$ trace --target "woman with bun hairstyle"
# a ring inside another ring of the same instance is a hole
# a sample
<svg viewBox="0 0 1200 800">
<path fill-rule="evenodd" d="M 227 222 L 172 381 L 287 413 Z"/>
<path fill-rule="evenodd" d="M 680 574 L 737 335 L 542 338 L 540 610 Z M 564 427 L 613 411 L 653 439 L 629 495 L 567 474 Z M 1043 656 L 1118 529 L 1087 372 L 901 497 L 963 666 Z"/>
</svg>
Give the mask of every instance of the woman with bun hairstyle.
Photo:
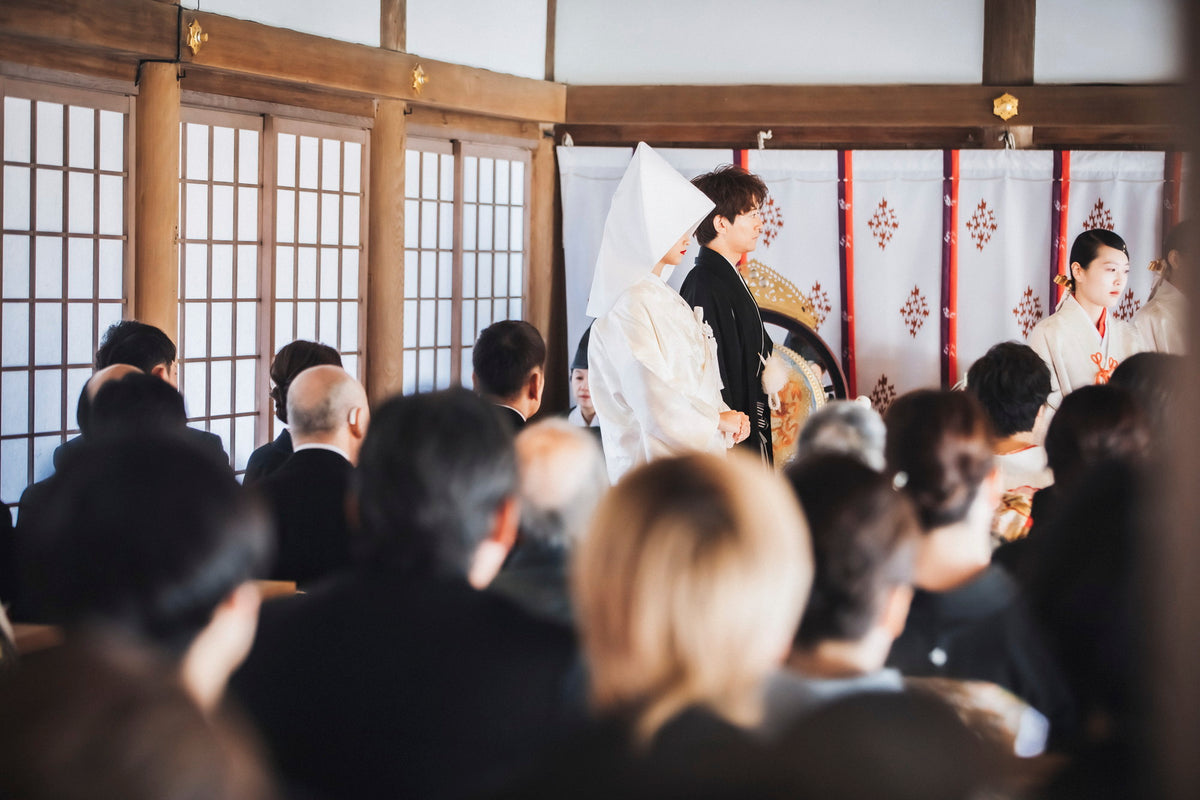
<svg viewBox="0 0 1200 800">
<path fill-rule="evenodd" d="M 915 505 L 921 528 L 913 576 L 915 590 L 904 630 L 893 646 L 887 663 L 907 676 L 989 681 L 1005 688 L 1044 714 L 1055 728 L 1070 728 L 1072 715 L 1069 689 L 1022 601 L 1017 583 L 1000 567 L 991 565 L 991 523 L 1002 489 L 994 462 L 990 422 L 978 400 L 965 392 L 919 390 L 899 397 L 884 416 L 887 428 L 886 459 L 896 490 L 906 493 Z"/>
<path fill-rule="evenodd" d="M 1054 314 L 1038 323 L 1029 334 L 1028 343 L 1047 364 L 1051 372 L 1052 391 L 1046 403 L 1056 410 L 1063 397 L 1079 386 L 1106 383 L 1117 365 L 1129 356 L 1146 349 L 1141 336 L 1133 325 L 1116 318 L 1110 313 L 1120 301 L 1128 279 L 1130 259 L 1126 242 L 1111 230 L 1095 229 L 1086 231 L 1075 239 L 1070 252 L 1070 267 L 1067 275 L 1057 277 L 1055 281 L 1069 290 Z"/>
</svg>

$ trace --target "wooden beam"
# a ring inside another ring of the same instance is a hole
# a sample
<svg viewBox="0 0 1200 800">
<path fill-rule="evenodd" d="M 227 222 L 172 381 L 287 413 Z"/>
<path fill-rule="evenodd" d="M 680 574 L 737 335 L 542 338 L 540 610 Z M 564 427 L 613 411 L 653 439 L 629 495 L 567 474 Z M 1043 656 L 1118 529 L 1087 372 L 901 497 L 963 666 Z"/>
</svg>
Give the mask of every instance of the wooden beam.
<svg viewBox="0 0 1200 800">
<path fill-rule="evenodd" d="M 1034 83 L 1034 56 L 1036 0 L 985 0 L 983 64 L 983 85 L 1027 86 Z"/>
<path fill-rule="evenodd" d="M 158 327 L 178 342 L 179 269 L 178 244 L 180 131 L 180 90 L 176 65 L 168 63 L 146 63 L 142 68 L 136 118 L 135 189 L 134 218 L 133 317 Z"/>
<path fill-rule="evenodd" d="M 144 0 L 4 0 L 0 5 L 0 33 L 77 46 L 90 47 L 112 52 L 131 53 L 147 59 L 175 59 L 177 52 L 177 35 L 178 10 L 176 6 Z"/>
<path fill-rule="evenodd" d="M 537 123 L 466 114 L 453 111 L 418 106 L 410 108 L 407 124 L 410 135 L 444 139 L 468 139 L 477 143 L 510 145 L 533 150 L 541 136 L 540 128 Z"/>
<path fill-rule="evenodd" d="M 380 46 L 385 49 L 396 51 L 406 51 L 406 23 L 407 19 L 406 0 L 380 0 L 381 14 L 381 25 Z"/>
<path fill-rule="evenodd" d="M 917 148 L 949 148 L 968 149 L 984 147 L 983 127 L 928 127 L 833 126 L 783 127 L 774 124 L 772 138 L 768 144 L 768 149 L 840 149 L 865 147 L 894 149 Z M 740 149 L 756 147 L 756 133 L 764 126 L 732 125 L 698 126 L 692 125 L 581 125 L 564 124 L 555 127 L 557 141 L 561 139 L 563 133 L 569 133 L 577 146 L 635 146 L 640 140 L 661 147 L 702 147 Z"/>
<path fill-rule="evenodd" d="M 132 55 L 115 53 L 103 53 L 59 43 L 49 46 L 43 41 L 0 34 L 0 56 L 6 63 L 5 74 L 20 75 L 12 68 L 17 65 L 38 69 L 49 69 L 106 80 L 122 81 L 132 87 L 136 79 L 138 58 Z"/>
<path fill-rule="evenodd" d="M 562 121 L 565 109 L 565 86 L 513 76 L 305 34 L 214 14 L 194 13 L 210 39 L 194 58 L 185 51 L 185 61 L 215 70 L 280 81 L 321 86 L 336 91 L 351 92 L 498 117 L 551 122 Z M 419 92 L 413 88 L 413 70 L 420 65 L 428 81 Z"/>
<path fill-rule="evenodd" d="M 327 91 L 314 86 L 304 87 L 293 84 L 247 77 L 189 66 L 182 81 L 183 90 L 287 106 L 349 116 L 373 118 L 375 113 L 375 104 L 372 98 Z"/>
<path fill-rule="evenodd" d="M 556 25 L 556 13 L 557 7 L 556 0 L 546 0 L 547 5 L 546 16 L 545 51 L 545 61 L 544 78 L 548 81 L 554 81 L 555 67 Z"/>
<path fill-rule="evenodd" d="M 401 391 L 403 386 L 404 302 L 404 273 L 405 153 L 406 139 L 404 103 L 394 100 L 381 100 L 378 105 L 370 148 L 370 171 L 368 189 L 368 249 L 366 306 L 365 387 L 373 405 Z"/>
<path fill-rule="evenodd" d="M 831 86 L 569 86 L 567 90 L 566 124 L 619 124 L 798 126 L 972 127 L 994 125 L 998 119 L 992 113 L 996 87 L 963 85 Z M 1103 126 L 1174 125 L 1184 91 L 1177 85 L 1113 86 L 1075 85 L 1038 85 L 1013 91 L 1020 101 L 1020 112 L 1013 125 Z"/>
<path fill-rule="evenodd" d="M 387 98 L 488 116 L 556 123 L 564 120 L 566 88 L 559 84 L 514 76 L 316 36 L 209 13 L 184 10 L 184 23 L 196 19 L 209 38 L 194 57 L 185 47 L 182 57 L 186 67 L 283 83 L 302 88 L 317 87 L 331 92 Z M 26 40 L 38 47 L 68 45 L 101 55 L 131 55 L 141 60 L 172 60 L 178 53 L 178 7 L 151 0 L 5 0 L 0 5 L 0 36 Z M 420 64 L 429 81 L 419 93 L 412 85 L 412 71 Z"/>
</svg>

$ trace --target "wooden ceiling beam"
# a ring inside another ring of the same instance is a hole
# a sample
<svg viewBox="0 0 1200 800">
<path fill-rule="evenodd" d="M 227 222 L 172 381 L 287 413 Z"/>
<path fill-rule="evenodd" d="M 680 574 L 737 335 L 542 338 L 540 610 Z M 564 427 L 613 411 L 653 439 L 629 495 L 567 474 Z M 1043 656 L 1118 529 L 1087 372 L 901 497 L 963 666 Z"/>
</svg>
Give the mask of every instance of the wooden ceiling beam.
<svg viewBox="0 0 1200 800">
<path fill-rule="evenodd" d="M 713 125 L 896 127 L 984 127 L 998 124 L 992 104 L 1002 87 L 963 85 L 873 85 L 839 86 L 753 85 L 677 86 L 568 86 L 565 124 L 650 125 Z M 1110 86 L 1082 85 L 1037 85 L 1011 88 L 1020 101 L 1019 115 L 1012 125 L 1099 126 L 1175 125 L 1184 90 L 1174 85 Z"/>
<path fill-rule="evenodd" d="M 197 69 L 306 88 L 315 87 L 328 92 L 397 99 L 410 103 L 493 117 L 555 123 L 565 119 L 565 85 L 519 77 L 316 36 L 210 13 L 184 10 L 183 23 L 196 19 L 209 38 L 195 56 L 183 48 L 182 62 L 185 69 Z M 27 42 L 27 49 L 67 46 L 101 55 L 129 55 L 148 60 L 174 60 L 177 52 L 178 7 L 151 0 L 4 0 L 0 5 L 0 37 Z M 420 65 L 429 81 L 419 91 L 413 87 L 413 70 Z"/>
</svg>

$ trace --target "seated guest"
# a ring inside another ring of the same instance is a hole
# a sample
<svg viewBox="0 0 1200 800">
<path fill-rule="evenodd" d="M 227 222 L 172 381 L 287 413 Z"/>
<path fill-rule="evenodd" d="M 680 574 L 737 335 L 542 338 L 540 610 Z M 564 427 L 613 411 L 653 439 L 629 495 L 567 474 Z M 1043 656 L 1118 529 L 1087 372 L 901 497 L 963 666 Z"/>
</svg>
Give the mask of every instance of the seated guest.
<svg viewBox="0 0 1200 800">
<path fill-rule="evenodd" d="M 750 775 L 756 751 L 747 730 L 762 722 L 764 681 L 778 666 L 799 620 L 813 572 L 806 525 L 786 482 L 747 456 L 692 455 L 660 458 L 634 468 L 604 497 L 577 553 L 573 578 L 580 625 L 590 673 L 590 700 L 598 721 L 587 733 L 548 760 L 540 773 L 510 796 L 692 796 Z"/>
<path fill-rule="evenodd" d="M 187 694 L 168 663 L 146 651 L 110 637 L 90 637 L 31 655 L 15 674 L 6 675 L 0 689 L 0 797 L 30 800 L 77 800 L 118 797 L 127 800 L 162 800 L 166 798 L 225 798 L 229 800 L 265 800 L 274 796 L 271 780 L 251 739 L 227 718 L 204 714 Z"/>
<path fill-rule="evenodd" d="M 340 354 L 331 347 L 316 342 L 297 340 L 283 346 L 275 356 L 270 369 L 270 377 L 274 385 L 270 393 L 277 419 L 286 426 L 288 422 L 287 402 L 289 386 L 298 374 L 308 368 L 320 365 L 342 366 Z M 274 440 L 257 448 L 249 457 L 243 479 L 244 485 L 251 485 L 280 467 L 293 452 L 293 443 L 288 427 L 284 428 Z"/>
<path fill-rule="evenodd" d="M 795 461 L 821 454 L 846 454 L 854 457 L 874 470 L 881 471 L 885 468 L 884 452 L 886 431 L 882 418 L 869 404 L 856 401 L 833 401 L 814 412 L 805 422 L 798 435 Z"/>
<path fill-rule="evenodd" d="M 169 430 L 176 434 L 186 435 L 186 415 L 182 395 L 167 382 L 126 364 L 114 364 L 95 373 L 85 385 L 80 404 L 80 419 L 85 424 L 83 441 L 101 440 L 125 433 Z M 18 525 L 14 540 L 14 564 L 24 558 L 22 547 L 37 535 L 34 531 L 47 505 L 54 502 L 57 472 L 45 479 L 26 487 L 20 498 Z M 19 579 L 13 587 L 14 617 L 22 621 L 38 620 L 44 614 L 21 588 Z M 67 453 L 61 468 L 87 449 L 79 447 Z M 19 566 L 13 567 L 19 574 Z"/>
<path fill-rule="evenodd" d="M 590 325 L 581 338 L 571 365 L 570 383 L 576 405 L 570 409 L 567 419 L 573 425 L 590 428 L 598 430 L 600 423 L 592 403 L 588 375 L 588 348 L 591 330 Z"/>
<path fill-rule="evenodd" d="M 888 428 L 886 458 L 895 484 L 914 502 L 921 528 L 914 574 L 915 591 L 905 628 L 894 644 L 887 662 L 907 676 L 930 676 L 989 681 L 1008 689 L 1060 727 L 1071 725 L 1071 701 L 1068 688 L 1022 601 L 1017 584 L 1000 566 L 989 566 L 992 552 L 990 534 L 993 513 L 1000 496 L 998 473 L 994 466 L 989 421 L 977 400 L 966 392 L 922 390 L 905 394 L 893 402 L 884 418 Z"/>
<path fill-rule="evenodd" d="M 510 421 L 513 433 L 519 431 L 540 408 L 544 384 L 544 367 L 546 348 L 542 337 L 535 327 L 525 321 L 505 320 L 490 325 L 480 333 L 472 351 L 473 383 L 475 391 L 502 410 L 505 417 Z"/>
<path fill-rule="evenodd" d="M 1131 394 L 1115 385 L 1094 385 L 1079 388 L 1064 398 L 1047 431 L 1046 446 L 1049 464 L 1054 473 L 1055 483 L 1034 495 L 1033 508 L 1034 525 L 1026 538 L 1032 540 L 1038 536 L 1044 524 L 1051 524 L 1061 509 L 1062 498 L 1072 492 L 1089 469 L 1110 460 L 1119 459 L 1132 464 L 1144 464 L 1151 444 L 1151 434 L 1140 407 Z M 1032 547 L 1024 540 L 1017 540 L 997 549 L 993 562 L 1002 565 L 1024 583 L 1031 569 Z"/>
<path fill-rule="evenodd" d="M 294 453 L 282 466 L 262 480 L 258 487 L 272 509 L 277 535 L 276 561 L 269 574 L 272 579 L 294 581 L 302 586 L 346 567 L 350 561 L 350 542 L 346 508 L 349 482 L 370 422 L 366 393 L 360 383 L 338 366 L 323 365 L 304 370 L 291 383 L 287 402 Z"/>
<path fill-rule="evenodd" d="M 567 561 L 582 535 L 600 498 L 609 486 L 605 463 L 599 446 L 594 437 L 560 419 L 549 419 L 528 426 L 516 437 L 515 444 L 520 484 L 521 517 L 516 546 L 490 588 L 511 598 L 532 612 L 544 615 L 568 625 L 572 624 L 571 605 L 567 589 Z"/>
<path fill-rule="evenodd" d="M 1109 384 L 1129 391 L 1141 409 L 1154 439 L 1153 451 L 1160 453 L 1168 452 L 1174 436 L 1174 428 L 1183 413 L 1185 393 L 1181 385 L 1186 363 L 1183 356 L 1152 352 L 1137 353 L 1122 362 L 1114 372 Z"/>
<path fill-rule="evenodd" d="M 484 401 L 465 389 L 395 397 L 376 410 L 361 452 L 354 492 L 359 526 L 352 549 L 355 569 L 302 594 L 265 604 L 255 648 L 234 682 L 234 689 L 260 728 L 286 781 L 313 795 L 333 797 L 459 797 L 483 790 L 522 767 L 560 736 L 574 709 L 567 690 L 574 675 L 576 652 L 570 631 L 531 616 L 507 600 L 485 590 L 512 547 L 518 525 L 517 476 L 512 437 L 500 416 Z"/>
<path fill-rule="evenodd" d="M 1050 372 L 1044 361 L 1029 346 L 1015 342 L 1004 342 L 991 347 L 985 355 L 973 363 L 967 374 L 967 390 L 977 398 L 987 414 L 997 438 L 993 447 L 996 465 L 1000 472 L 1001 487 L 1004 491 L 1031 490 L 1029 494 L 1053 483 L 1053 477 L 1047 465 L 1045 451 L 1037 442 L 1034 431 L 1046 412 L 1046 401 L 1050 393 Z"/>
<path fill-rule="evenodd" d="M 775 732 L 817 706 L 844 695 L 867 691 L 898 691 L 903 687 L 899 671 L 883 667 L 893 642 L 903 629 L 912 596 L 912 570 L 919 527 L 909 499 L 894 490 L 889 479 L 850 456 L 825 453 L 790 465 L 786 473 L 805 513 L 811 533 L 815 565 L 814 584 L 787 662 L 788 671 L 777 674 L 768 686 L 766 730 Z"/>
<path fill-rule="evenodd" d="M 30 538 L 21 540 L 23 584 L 50 621 L 64 626 L 68 640 L 98 629 L 156 648 L 176 666 L 185 687 L 202 708 L 212 708 L 220 698 L 229 675 L 244 656 L 254 635 L 260 594 L 250 578 L 261 568 L 270 542 L 265 515 L 245 498 L 225 463 L 211 452 L 171 433 L 143 432 L 91 441 L 60 472 Z"/>
<path fill-rule="evenodd" d="M 1156 477 L 1119 458 L 1088 469 L 1062 501 L 1062 513 L 1029 540 L 1034 554 L 1029 594 L 1031 607 L 1045 627 L 1077 695 L 1080 711 L 1079 736 L 1063 749 L 1072 758 L 1041 796 L 1052 798 L 1124 798 L 1144 796 L 1157 742 L 1146 733 L 1155 676 L 1145 657 L 1153 650 L 1147 621 L 1152 619 L 1150 587 L 1163 576 L 1151 573 L 1151 545 L 1163 524 Z"/>
<path fill-rule="evenodd" d="M 174 388 L 178 388 L 178 364 L 176 347 L 167 334 L 157 327 L 134 320 L 123 320 L 109 326 L 96 353 L 95 366 L 97 373 L 115 365 L 129 365 L 145 373 L 161 378 Z M 53 457 L 54 468 L 59 470 L 63 459 L 69 457 L 73 449 L 79 446 L 86 435 L 84 397 L 95 398 L 95 389 L 89 394 L 85 384 L 77 417 L 82 435 L 66 442 L 55 450 Z M 203 446 L 211 447 L 229 460 L 220 437 L 210 432 L 191 429 L 187 435 Z"/>
</svg>

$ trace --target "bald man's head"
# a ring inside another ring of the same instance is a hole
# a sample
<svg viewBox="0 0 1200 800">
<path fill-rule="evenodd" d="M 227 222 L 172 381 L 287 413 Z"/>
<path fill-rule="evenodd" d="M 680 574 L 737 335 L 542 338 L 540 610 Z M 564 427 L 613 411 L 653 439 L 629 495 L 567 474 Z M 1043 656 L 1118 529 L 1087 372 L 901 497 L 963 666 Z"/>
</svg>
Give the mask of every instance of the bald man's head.
<svg viewBox="0 0 1200 800">
<path fill-rule="evenodd" d="M 287 411 L 291 435 L 295 445 L 318 443 L 332 444 L 346 450 L 352 461 L 356 460 L 358 448 L 367 426 L 369 414 L 366 394 L 361 384 L 340 367 L 329 365 L 320 365 L 302 371 L 291 383 L 287 397 Z"/>
<path fill-rule="evenodd" d="M 110 381 L 119 380 L 128 374 L 142 372 L 138 367 L 122 363 L 117 363 L 99 370 L 93 374 L 86 384 L 87 397 L 89 401 L 94 401 L 97 394 L 102 386 Z"/>
</svg>

